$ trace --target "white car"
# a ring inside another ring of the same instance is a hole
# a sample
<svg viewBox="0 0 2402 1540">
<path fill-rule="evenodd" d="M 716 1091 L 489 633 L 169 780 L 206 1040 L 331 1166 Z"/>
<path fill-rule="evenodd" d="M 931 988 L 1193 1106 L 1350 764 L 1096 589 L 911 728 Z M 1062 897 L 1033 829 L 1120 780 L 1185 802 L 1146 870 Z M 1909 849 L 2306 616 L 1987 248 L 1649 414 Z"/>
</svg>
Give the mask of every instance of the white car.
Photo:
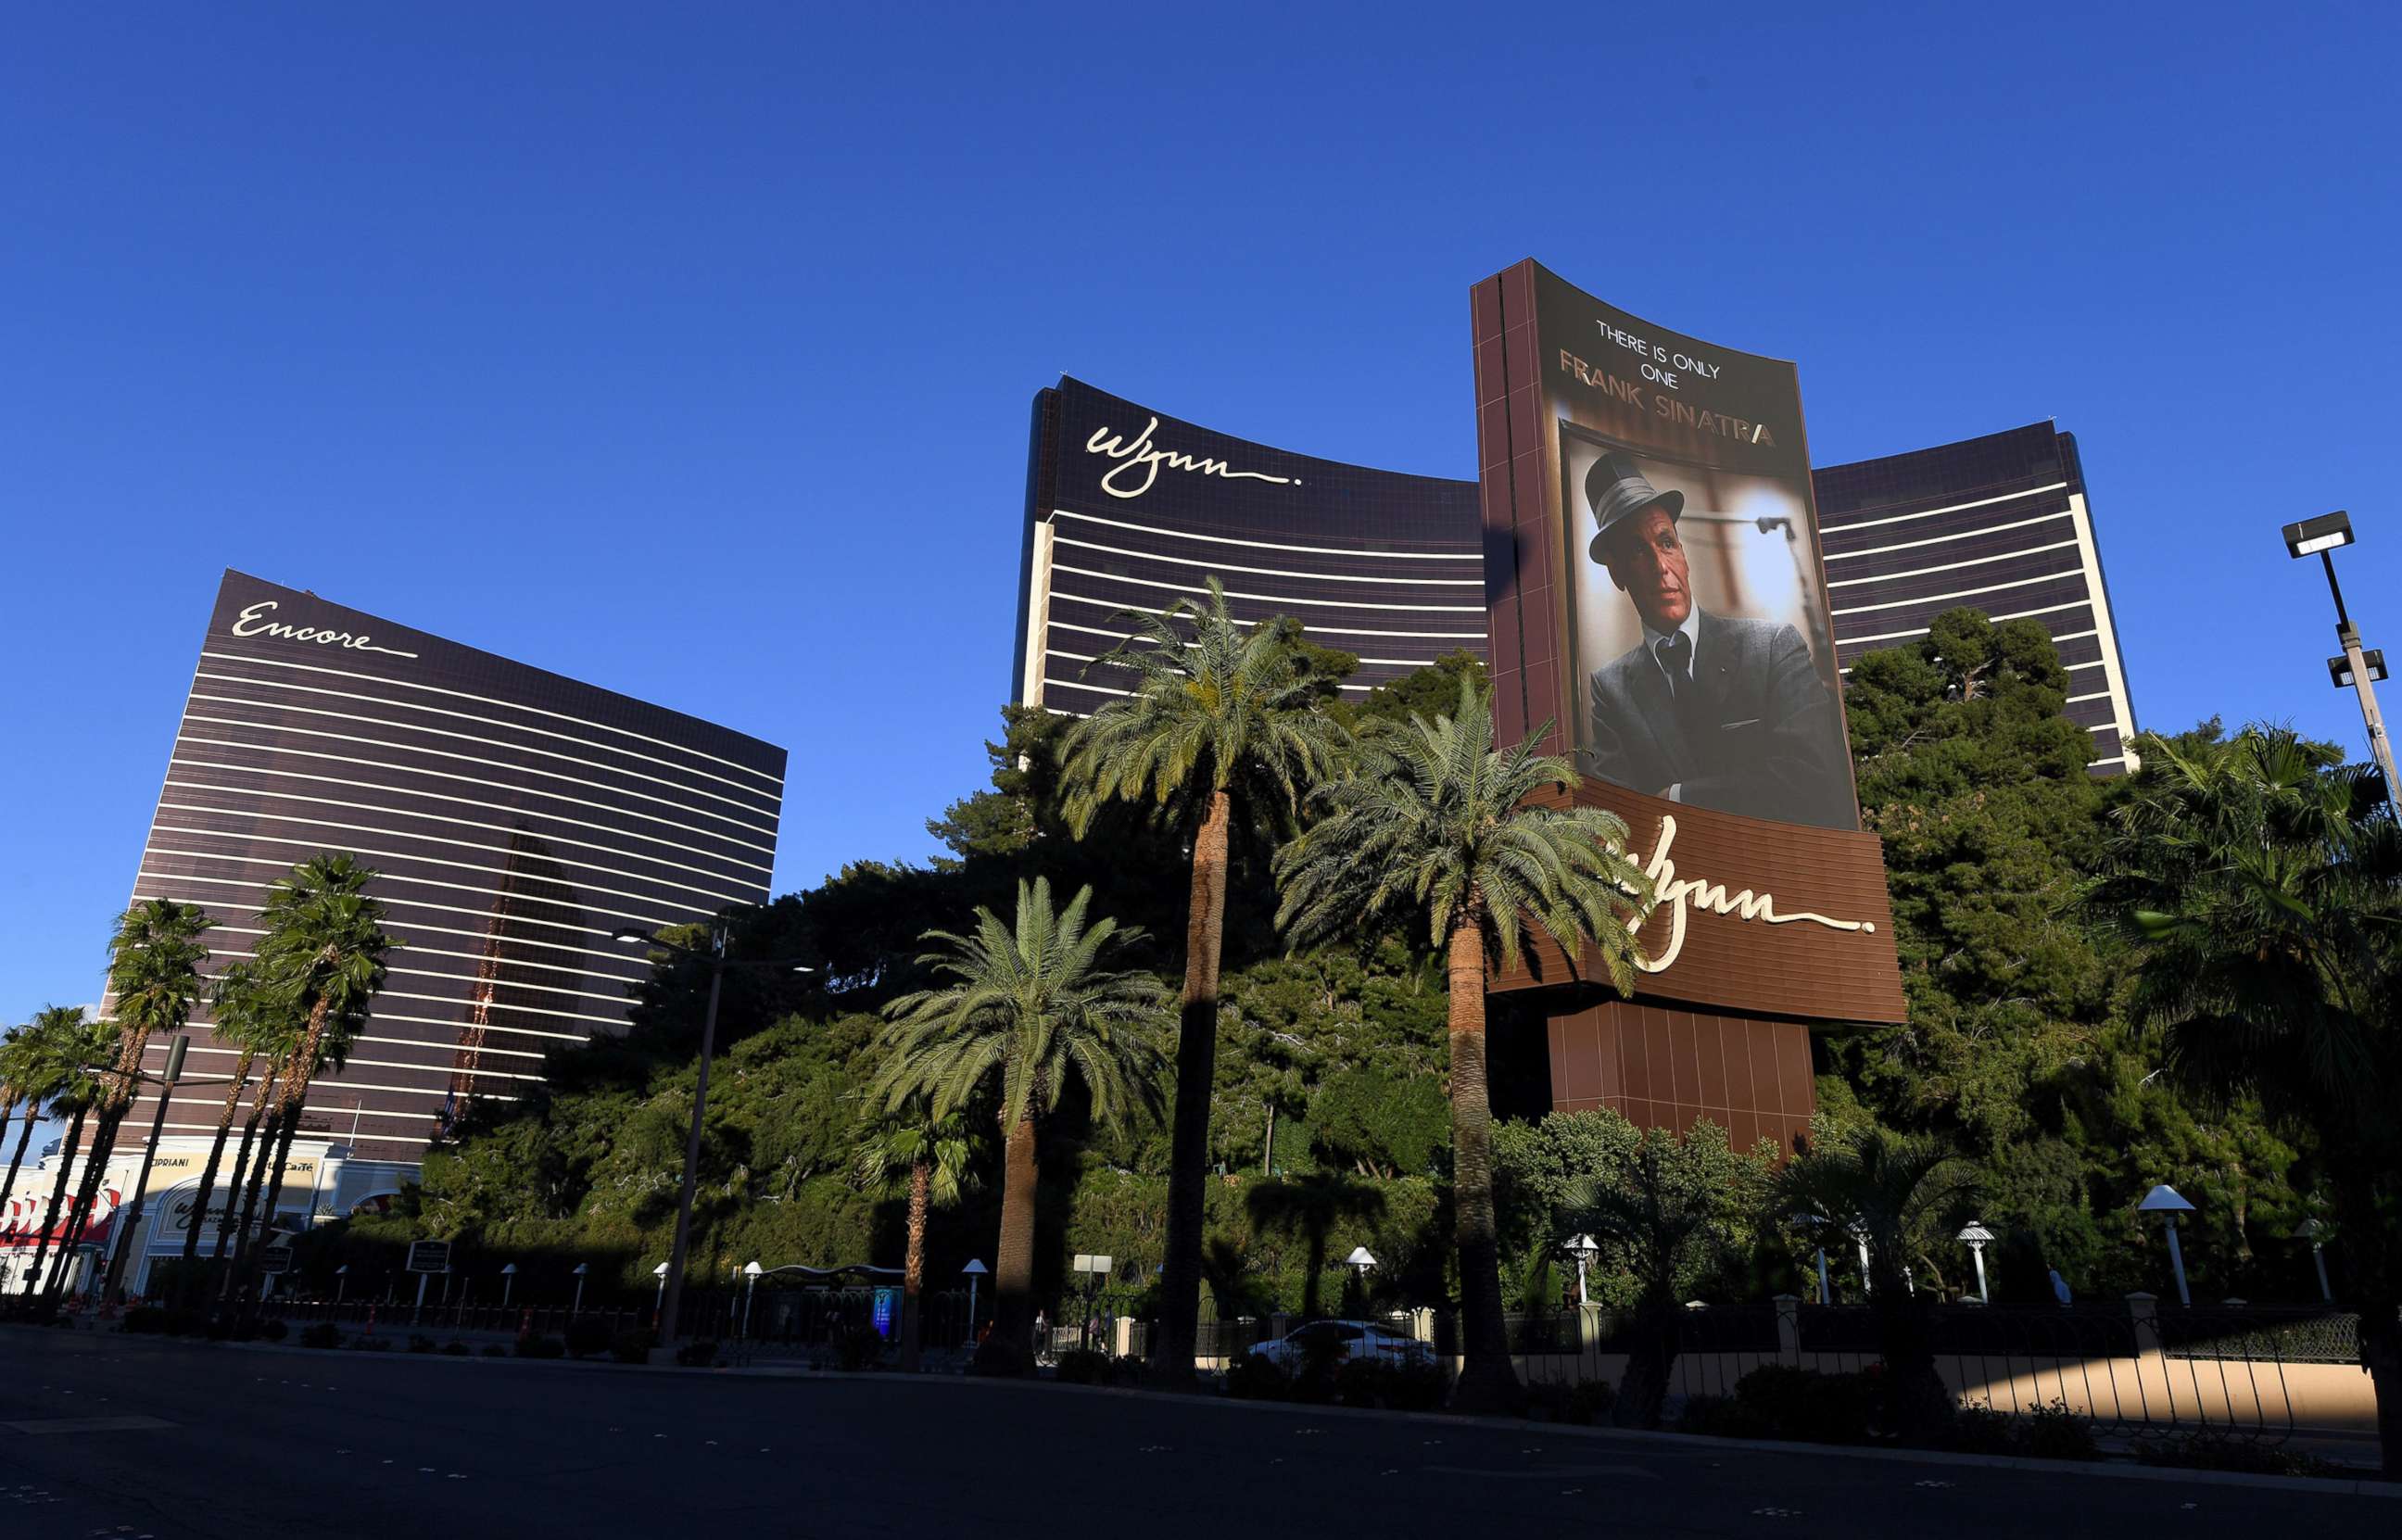
<svg viewBox="0 0 2402 1540">
<path fill-rule="evenodd" d="M 1323 1344 L 1335 1344 L 1338 1356 L 1346 1360 L 1370 1358 L 1395 1363 L 1431 1363 L 1432 1352 L 1428 1344 L 1398 1332 L 1387 1326 L 1364 1321 L 1330 1319 L 1309 1322 L 1278 1340 L 1254 1345 L 1249 1352 L 1288 1370 L 1297 1370 L 1313 1354 L 1330 1351 Z"/>
</svg>

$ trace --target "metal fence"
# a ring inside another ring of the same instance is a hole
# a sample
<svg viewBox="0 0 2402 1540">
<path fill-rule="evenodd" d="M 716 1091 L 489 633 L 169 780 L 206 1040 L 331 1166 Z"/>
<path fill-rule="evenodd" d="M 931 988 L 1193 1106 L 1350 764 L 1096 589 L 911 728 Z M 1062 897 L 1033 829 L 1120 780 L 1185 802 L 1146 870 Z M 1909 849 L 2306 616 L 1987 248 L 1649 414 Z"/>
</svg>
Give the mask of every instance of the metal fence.
<svg viewBox="0 0 2402 1540">
<path fill-rule="evenodd" d="M 2137 1296 L 2121 1304 L 2057 1308 L 1927 1304 L 1919 1317 L 1938 1372 L 1960 1405 L 2015 1419 L 2064 1411 L 2089 1420 L 2098 1435 L 2126 1437 L 2199 1430 L 2252 1440 L 2284 1442 L 2347 1392 L 2350 1378 L 2334 1371 L 2358 1362 L 2358 1317 L 2328 1309 L 2232 1306 L 2185 1309 Z M 1677 1313 L 1672 1396 L 1730 1396 L 1746 1374 L 1771 1364 L 1843 1375 L 1880 1371 L 1883 1360 L 1879 1317 L 1870 1305 L 1821 1307 L 1788 1299 L 1760 1304 L 1691 1308 Z M 1584 1310 L 1509 1317 L 1511 1345 L 1530 1382 L 1617 1382 L 1637 1325 L 1627 1313 Z M 1436 1333 L 1439 1350 L 1456 1352 L 1448 1320 Z"/>
</svg>

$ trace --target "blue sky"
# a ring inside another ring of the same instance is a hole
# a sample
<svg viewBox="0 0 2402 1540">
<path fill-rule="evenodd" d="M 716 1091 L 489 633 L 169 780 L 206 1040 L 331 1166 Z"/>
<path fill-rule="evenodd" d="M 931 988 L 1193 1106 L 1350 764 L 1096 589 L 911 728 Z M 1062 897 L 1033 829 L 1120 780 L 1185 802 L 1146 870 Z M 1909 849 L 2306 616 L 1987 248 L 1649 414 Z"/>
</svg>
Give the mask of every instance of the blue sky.
<svg viewBox="0 0 2402 1540">
<path fill-rule="evenodd" d="M 2283 557 L 2281 522 L 2346 505 L 2365 534 L 2342 564 L 2367 639 L 2402 647 L 2394 495 L 2398 212 L 2391 7 L 1685 7 L 1479 8 L 1414 19 L 1389 7 L 656 7 L 580 6 L 92 7 L 18 14 L 0 78 L 0 520 L 10 657 L 0 685 L 0 1020 L 95 996 L 107 919 L 125 901 L 218 572 L 228 565 L 752 732 L 793 750 L 779 889 L 808 887 L 849 859 L 923 857 L 923 819 L 978 784 L 1009 669 L 1029 395 L 1062 371 L 1209 425 L 1311 453 L 1418 473 L 1472 474 L 1467 287 L 1526 254 L 1640 317 L 1800 364 L 1815 460 L 1829 464 L 2054 418 L 2080 439 L 2141 722 L 2280 718 L 2359 746 L 2358 716 L 2326 682 L 2332 618 L 2318 573 Z"/>
</svg>

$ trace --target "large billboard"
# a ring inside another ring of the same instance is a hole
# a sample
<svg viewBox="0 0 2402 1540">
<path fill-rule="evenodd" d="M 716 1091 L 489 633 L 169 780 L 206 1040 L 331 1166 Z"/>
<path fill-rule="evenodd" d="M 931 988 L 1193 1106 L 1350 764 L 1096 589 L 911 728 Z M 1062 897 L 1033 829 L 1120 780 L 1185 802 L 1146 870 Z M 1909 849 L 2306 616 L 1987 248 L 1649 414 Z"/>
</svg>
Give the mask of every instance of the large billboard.
<svg viewBox="0 0 2402 1540">
<path fill-rule="evenodd" d="M 1859 831 L 1795 367 L 1638 319 L 1525 261 L 1473 290 L 1480 474 L 1498 727 L 1512 736 L 1552 724 L 1545 747 L 1570 755 L 1587 777 L 1577 800 L 1608 807 L 1627 821 L 1631 852 L 1652 875 L 1660 902 L 1641 933 L 1645 997 L 1795 1019 L 1898 1020 L 1902 1007 L 1879 845 Z M 1591 974 L 1555 957 L 1498 983 L 1507 990 Z"/>
<path fill-rule="evenodd" d="M 1537 268 L 1534 342 L 1544 382 L 1542 410 L 1554 430 L 1568 666 L 1576 688 L 1565 722 L 1581 769 L 1621 785 L 1687 804 L 1782 822 L 1852 829 L 1857 823 L 1794 366 L 1672 332 L 1609 306 Z"/>
</svg>

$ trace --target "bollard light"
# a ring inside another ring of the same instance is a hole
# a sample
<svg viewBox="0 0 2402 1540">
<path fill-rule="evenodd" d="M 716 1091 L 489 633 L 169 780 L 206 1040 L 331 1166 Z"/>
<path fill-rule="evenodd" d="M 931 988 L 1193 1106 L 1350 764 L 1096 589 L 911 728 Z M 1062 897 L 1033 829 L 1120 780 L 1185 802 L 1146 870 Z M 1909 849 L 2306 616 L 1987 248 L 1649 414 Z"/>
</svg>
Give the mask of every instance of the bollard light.
<svg viewBox="0 0 2402 1540">
<path fill-rule="evenodd" d="M 2189 1308 L 2190 1299 L 2176 1228 L 2176 1214 L 2195 1212 L 2195 1207 L 2168 1185 L 2160 1184 L 2150 1190 L 2138 1205 L 2138 1212 L 2161 1214 L 2165 1219 L 2167 1245 L 2180 1303 Z"/>
<path fill-rule="evenodd" d="M 1968 1245 L 1972 1252 L 1978 1284 L 1978 1295 L 1981 1303 L 1990 1303 L 1982 1253 L 1984 1246 L 1995 1239 L 1994 1233 L 1982 1226 L 1980 1220 L 1972 1218 L 1958 1233 L 1956 1239 Z"/>
</svg>

